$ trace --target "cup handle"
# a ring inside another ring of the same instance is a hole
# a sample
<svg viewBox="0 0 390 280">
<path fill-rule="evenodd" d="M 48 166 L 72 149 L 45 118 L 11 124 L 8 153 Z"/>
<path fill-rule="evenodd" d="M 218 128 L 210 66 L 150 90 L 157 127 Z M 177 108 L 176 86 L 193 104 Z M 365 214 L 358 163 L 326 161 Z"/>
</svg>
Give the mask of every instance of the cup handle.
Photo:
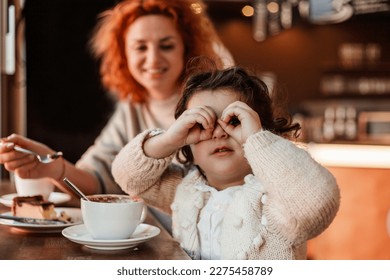
<svg viewBox="0 0 390 280">
<path fill-rule="evenodd" d="M 144 203 L 141 216 L 140 220 L 140 224 L 144 222 L 148 213 L 148 209 L 146 205 Z"/>
</svg>

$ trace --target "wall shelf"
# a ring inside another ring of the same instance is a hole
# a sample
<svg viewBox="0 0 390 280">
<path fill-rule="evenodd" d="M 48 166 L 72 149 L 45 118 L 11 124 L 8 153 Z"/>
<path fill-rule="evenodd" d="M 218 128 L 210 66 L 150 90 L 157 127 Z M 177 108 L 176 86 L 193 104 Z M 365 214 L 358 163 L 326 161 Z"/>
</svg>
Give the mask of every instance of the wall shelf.
<svg viewBox="0 0 390 280">
<path fill-rule="evenodd" d="M 390 63 L 383 63 L 372 65 L 362 65 L 354 67 L 345 67 L 341 65 L 333 64 L 333 66 L 329 65 L 323 68 L 320 83 L 320 91 L 322 95 L 329 96 L 373 96 L 390 95 Z"/>
</svg>

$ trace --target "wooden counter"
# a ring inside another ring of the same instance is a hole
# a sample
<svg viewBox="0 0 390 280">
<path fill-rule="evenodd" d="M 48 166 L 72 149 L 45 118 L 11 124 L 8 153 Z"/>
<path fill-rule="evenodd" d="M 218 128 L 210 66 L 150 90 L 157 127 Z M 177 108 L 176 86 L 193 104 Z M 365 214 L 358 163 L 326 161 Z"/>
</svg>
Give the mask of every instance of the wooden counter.
<svg viewBox="0 0 390 280">
<path fill-rule="evenodd" d="M 324 260 L 329 259 L 336 260 L 340 259 L 359 260 L 390 260 L 390 231 L 389 227 L 390 195 L 390 169 L 338 167 L 327 167 L 337 179 L 340 188 L 341 196 L 341 200 L 339 212 L 330 227 L 319 236 L 308 242 L 308 256 L 313 259 L 320 259 Z"/>
</svg>

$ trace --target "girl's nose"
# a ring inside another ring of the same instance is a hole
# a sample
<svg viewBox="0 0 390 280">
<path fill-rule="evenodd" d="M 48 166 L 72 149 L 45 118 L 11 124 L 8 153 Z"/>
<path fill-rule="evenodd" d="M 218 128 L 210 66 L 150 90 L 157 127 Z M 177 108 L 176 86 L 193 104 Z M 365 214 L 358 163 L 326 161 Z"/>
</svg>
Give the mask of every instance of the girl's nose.
<svg viewBox="0 0 390 280">
<path fill-rule="evenodd" d="M 213 139 L 223 138 L 227 138 L 228 135 L 222 128 L 219 124 L 216 124 L 215 128 L 213 132 Z"/>
</svg>

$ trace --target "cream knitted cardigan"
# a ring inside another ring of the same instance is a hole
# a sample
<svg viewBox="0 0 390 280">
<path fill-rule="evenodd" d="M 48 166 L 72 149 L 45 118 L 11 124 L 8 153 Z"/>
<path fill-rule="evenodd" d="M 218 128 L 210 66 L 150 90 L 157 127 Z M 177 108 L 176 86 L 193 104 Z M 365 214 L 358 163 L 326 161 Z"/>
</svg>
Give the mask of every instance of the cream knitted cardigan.
<svg viewBox="0 0 390 280">
<path fill-rule="evenodd" d="M 261 131 L 249 137 L 244 146 L 245 155 L 259 184 L 251 182 L 251 176 L 246 177 L 248 185 L 236 194 L 227 209 L 220 237 L 222 259 L 306 259 L 306 241 L 318 235 L 328 227 L 337 213 L 340 199 L 339 190 L 335 179 L 329 171 L 312 159 L 308 153 L 291 142 L 268 131 Z M 124 191 L 132 195 L 139 195 L 149 204 L 172 214 L 173 236 L 190 255 L 194 259 L 199 258 L 199 240 L 197 227 L 200 211 L 208 200 L 208 194 L 198 191 L 194 186 L 206 182 L 196 168 L 188 170 L 172 163 L 173 156 L 162 159 L 150 159 L 143 153 L 142 144 L 149 131 L 144 131 L 123 148 L 114 161 L 112 171 L 116 181 Z"/>
</svg>

